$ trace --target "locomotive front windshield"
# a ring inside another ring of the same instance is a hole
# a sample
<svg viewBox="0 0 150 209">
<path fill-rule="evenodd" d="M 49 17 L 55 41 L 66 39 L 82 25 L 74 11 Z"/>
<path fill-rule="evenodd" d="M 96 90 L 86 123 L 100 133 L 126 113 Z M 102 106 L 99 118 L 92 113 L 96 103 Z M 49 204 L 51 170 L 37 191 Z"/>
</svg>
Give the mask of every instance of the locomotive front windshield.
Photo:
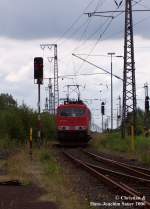
<svg viewBox="0 0 150 209">
<path fill-rule="evenodd" d="M 73 108 L 70 108 L 66 109 L 60 110 L 60 116 L 67 117 L 82 117 L 84 115 L 85 111 L 84 109 L 77 109 Z"/>
</svg>

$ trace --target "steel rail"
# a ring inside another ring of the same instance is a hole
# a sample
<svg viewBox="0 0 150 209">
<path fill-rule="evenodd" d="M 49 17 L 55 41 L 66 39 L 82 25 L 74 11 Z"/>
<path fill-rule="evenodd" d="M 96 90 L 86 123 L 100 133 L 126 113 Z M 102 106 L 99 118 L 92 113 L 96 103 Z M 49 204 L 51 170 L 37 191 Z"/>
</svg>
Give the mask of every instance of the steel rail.
<svg viewBox="0 0 150 209">
<path fill-rule="evenodd" d="M 150 169 L 148 169 L 138 166 L 131 165 L 126 163 L 123 163 L 126 165 L 132 168 L 140 171 L 143 172 L 148 173 L 146 174 L 150 175 Z"/>
<path fill-rule="evenodd" d="M 121 185 L 135 193 L 137 196 L 142 197 L 144 195 L 140 192 L 139 192 L 132 188 L 121 182 L 120 183 Z"/>
<path fill-rule="evenodd" d="M 110 178 L 111 177 L 106 176 L 99 172 L 94 169 L 82 161 L 74 157 L 70 154 L 66 152 L 63 151 L 63 154 L 70 160 L 79 166 L 85 169 L 86 170 L 98 179 L 109 186 L 110 188 L 110 186 L 124 194 L 134 197 L 139 198 L 139 194 L 141 197 L 144 195 L 136 191 L 132 188 L 126 185 L 125 187 L 124 184 L 120 183 L 117 182 Z M 150 209 L 150 202 L 146 201 L 142 201 L 144 202 L 144 208 L 146 209 Z"/>
<path fill-rule="evenodd" d="M 93 158 L 100 162 L 103 162 L 112 165 L 112 166 L 121 168 L 122 170 L 132 172 L 132 174 L 136 175 L 136 176 L 141 178 L 145 178 L 149 180 L 150 180 L 150 175 L 147 174 L 132 168 L 127 165 L 128 164 L 122 163 L 114 160 L 108 159 L 110 158 L 105 158 L 101 156 L 95 154 L 84 150 L 83 152 L 87 154 Z"/>
<path fill-rule="evenodd" d="M 101 167 L 93 164 L 89 163 L 86 162 L 87 165 L 95 169 L 96 170 L 97 170 L 103 173 L 104 174 L 110 174 L 114 176 L 123 177 L 129 179 L 127 180 L 132 180 L 133 182 L 133 180 L 137 182 L 137 180 L 139 184 L 139 182 L 141 183 L 150 184 L 150 180 L 142 178 L 136 177 L 132 175 L 130 175 L 120 172 L 115 171 Z"/>
</svg>

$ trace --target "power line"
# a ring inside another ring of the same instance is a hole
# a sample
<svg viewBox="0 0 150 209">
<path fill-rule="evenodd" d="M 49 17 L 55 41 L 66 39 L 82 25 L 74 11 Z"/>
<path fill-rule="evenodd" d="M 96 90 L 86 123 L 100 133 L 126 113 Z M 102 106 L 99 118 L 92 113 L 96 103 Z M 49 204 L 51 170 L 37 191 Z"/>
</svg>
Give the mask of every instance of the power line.
<svg viewBox="0 0 150 209">
<path fill-rule="evenodd" d="M 74 54 L 75 52 L 75 51 L 79 49 L 80 47 L 81 49 L 81 46 L 85 45 L 87 41 L 88 41 L 94 37 L 98 32 L 99 34 L 100 29 L 101 29 L 105 26 L 106 22 L 106 20 L 104 23 L 99 26 L 96 30 L 96 31 L 93 32 L 87 39 L 83 41 L 83 43 L 73 49 Z"/>
<path fill-rule="evenodd" d="M 83 43 L 84 44 L 80 44 L 82 45 L 84 45 L 86 41 L 91 39 L 96 33 L 98 33 L 101 28 L 104 28 L 102 27 L 106 24 L 105 23 L 103 24 L 99 26 L 101 27 L 97 27 L 99 28 L 95 31 L 97 32 L 92 33 L 92 35 L 90 37 L 85 40 L 85 37 Z M 91 18 L 88 18 L 89 21 L 86 27 L 81 35 L 80 39 L 79 39 L 81 43 L 82 38 L 85 34 L 87 31 L 91 21 Z M 81 47 L 80 46 L 80 45 L 79 43 L 72 51 L 72 52 L 76 52 L 74 51 L 76 50 Z M 105 3 L 107 2 L 105 1 L 106 2 L 103 1 L 101 5 L 101 6 Z M 97 5 L 95 9 L 94 11 L 98 10 L 97 9 Z"/>
<path fill-rule="evenodd" d="M 148 17 L 145 17 L 139 21 L 135 22 L 133 25 L 134 27 L 140 24 L 146 20 L 150 18 L 150 16 L 146 16 Z M 121 30 L 117 32 L 109 35 L 108 37 L 107 35 L 107 38 L 121 34 L 125 31 L 123 30 Z"/>
<path fill-rule="evenodd" d="M 101 1 L 101 7 L 104 3 L 104 1 L 102 1 L 98 0 L 96 7 L 94 11 L 95 11 L 99 8 L 100 4 Z M 106 0 L 105 0 L 105 4 L 106 2 Z"/>
<path fill-rule="evenodd" d="M 98 43 L 102 38 L 105 33 L 108 29 L 112 22 L 114 18 L 116 18 L 120 15 L 124 13 L 122 11 L 118 11 L 120 13 L 117 15 L 109 21 L 102 33 L 100 35 L 98 39 L 88 54 L 86 58 L 87 59 L 89 57 L 96 47 Z M 79 69 L 81 69 L 84 63 L 84 61 L 79 67 Z M 110 18 L 108 17 L 104 24 L 105 25 Z M 97 12 L 93 12 L 90 14 L 99 13 Z M 111 12 L 114 13 L 114 11 Z M 90 13 L 85 13 L 88 14 Z M 118 10 L 114 10 L 116 11 Z"/>
<path fill-rule="evenodd" d="M 84 73 L 86 74 L 82 73 L 84 74 L 80 74 L 76 75 L 77 74 L 70 75 L 60 75 L 59 78 L 67 77 L 76 76 L 74 77 L 85 76 L 98 75 L 102 75 L 107 73 Z"/>
<path fill-rule="evenodd" d="M 144 1 L 142 0 L 136 1 L 134 0 L 132 1 L 139 5 L 145 8 L 149 8 L 149 7 L 145 5 L 140 3 L 140 2 Z"/>
<path fill-rule="evenodd" d="M 103 31 L 100 35 L 98 39 L 88 54 L 86 58 L 87 59 L 89 57 L 96 47 L 98 43 L 102 38 L 105 33 L 108 29 L 112 22 L 114 18 L 112 18 L 108 23 Z M 108 16 L 107 19 L 104 24 L 105 25 L 110 18 Z M 80 70 L 82 66 L 83 66 L 84 62 L 82 62 L 82 63 L 79 67 Z M 123 13 L 121 12 L 116 16 L 115 17 L 115 18 L 119 16 L 119 15 Z M 96 11 L 95 13 L 97 13 Z"/>
<path fill-rule="evenodd" d="M 62 40 L 64 38 L 66 34 L 68 34 L 71 30 L 76 24 L 78 21 L 79 23 L 79 21 L 83 15 L 83 14 L 80 14 L 75 20 L 64 32 L 61 37 Z M 88 4 L 83 11 L 83 13 L 87 10 L 87 9 L 93 2 L 93 0 L 91 0 Z M 60 40 L 58 38 L 58 40 L 56 42 Z M 62 44 L 62 43 L 63 42 L 59 43 Z"/>
<path fill-rule="evenodd" d="M 59 75 L 58 78 L 63 79 L 61 78 L 74 77 L 86 76 L 97 75 L 103 75 L 107 73 L 84 73 L 82 74 L 69 74 L 63 75 Z M 48 80 L 50 79 L 46 77 L 42 79 Z M 51 77 L 51 79 L 54 79 L 54 77 Z"/>
<path fill-rule="evenodd" d="M 126 11 L 124 10 L 118 10 L 120 11 L 114 10 L 106 10 L 108 11 L 104 11 L 89 13 L 84 13 L 87 14 L 91 14 L 91 16 L 95 16 L 93 15 L 98 14 L 113 13 L 123 13 Z M 131 10 L 134 12 L 143 12 L 150 11 L 149 9 L 145 9 L 141 10 L 140 9 Z"/>
<path fill-rule="evenodd" d="M 88 18 L 88 20 L 86 20 L 83 24 L 79 26 L 73 34 L 74 35 L 81 29 L 82 29 L 85 24 L 85 28 L 80 38 L 80 40 L 81 40 L 83 36 L 84 36 L 87 31 L 91 21 L 92 20 Z M 100 4 L 100 0 L 98 0 L 98 2 L 96 6 L 95 11 L 97 10 Z M 101 7 L 104 3 L 104 1 L 101 1 Z M 84 9 L 84 13 L 85 11 L 89 6 L 89 5 Z"/>
<path fill-rule="evenodd" d="M 90 56 L 93 57 L 91 56 L 96 57 L 98 56 L 99 58 L 99 56 L 102 57 L 110 57 L 108 55 L 96 54 L 92 54 L 88 56 Z M 89 54 L 81 53 L 76 53 L 76 55 L 82 56 L 86 56 Z"/>
<path fill-rule="evenodd" d="M 86 33 L 91 22 L 91 19 L 88 18 L 89 21 L 81 36 L 80 39 L 81 40 L 85 33 Z M 98 8 L 100 3 L 100 0 L 98 0 L 98 2 L 95 8 L 95 12 Z M 101 6 L 102 6 L 104 2 L 102 2 Z M 76 80 L 76 84 L 77 86 L 77 82 Z M 76 50 L 76 49 L 77 48 L 73 49 Z M 79 69 L 80 69 L 80 68 L 79 67 Z"/>
<path fill-rule="evenodd" d="M 86 27 L 87 28 L 90 22 L 88 18 L 82 23 L 73 31 L 72 32 L 70 35 L 71 38 L 75 36 L 85 25 Z M 63 43 L 64 45 L 64 42 L 68 41 L 66 40 L 62 41 L 59 45 L 61 45 Z"/>
<path fill-rule="evenodd" d="M 94 45 L 88 54 L 86 58 L 87 59 L 94 50 L 96 47 L 98 43 L 107 30 L 111 24 L 112 22 L 112 18 L 111 21 L 109 21 L 102 33 L 100 35 L 98 39 L 95 43 Z M 82 62 L 82 63 L 79 67 L 80 70 L 84 64 L 84 62 Z M 108 20 L 108 19 L 107 18 L 107 20 Z"/>
<path fill-rule="evenodd" d="M 115 19 L 124 13 L 124 10 L 123 11 L 118 11 L 119 12 L 119 14 L 117 14 L 116 16 L 115 15 L 113 19 Z M 138 2 L 137 1 L 133 5 L 133 7 L 140 3 L 142 0 L 139 0 Z M 123 30 L 119 31 L 120 32 L 114 33 L 113 35 L 119 34 L 119 33 L 125 32 Z M 140 23 L 140 21 L 134 24 L 134 27 L 136 24 Z M 106 37 L 111 37 L 112 36 L 112 34 L 109 35 L 109 36 Z M 147 18 L 144 18 L 143 20 L 147 19 Z M 149 11 L 148 9 L 147 11 Z M 117 10 L 116 11 L 117 11 Z M 142 22 L 142 21 L 141 22 Z"/>
<path fill-rule="evenodd" d="M 71 54 L 74 56 L 80 59 L 85 62 L 86 62 L 91 65 L 102 70 L 103 71 L 107 74 L 111 74 L 108 70 L 106 70 L 103 68 L 90 62 L 87 60 L 80 57 L 75 54 Z M 120 77 L 114 74 L 112 74 L 113 76 L 118 79 L 123 81 L 124 80 Z"/>
<path fill-rule="evenodd" d="M 96 42 L 92 48 L 89 53 L 89 55 L 93 52 L 96 47 L 98 43 L 102 38 L 105 33 L 108 29 L 112 22 L 112 20 L 109 22 L 108 23 L 109 18 L 95 31 L 97 32 L 92 33 L 92 34 L 88 39 L 84 41 L 84 43 L 80 45 L 80 46 L 75 48 L 73 51 L 74 52 L 79 48 L 86 43 L 86 41 L 91 39 L 94 35 L 98 33 L 101 28 L 106 25 L 106 26 L 99 36 L 98 40 Z M 78 69 L 81 69 L 84 63 L 82 63 L 79 67 Z M 119 13 L 115 18 L 119 16 L 121 14 Z M 88 29 L 84 30 L 87 31 L 87 30 Z M 83 33 L 84 35 L 84 32 Z M 87 57 L 88 59 L 88 56 Z"/>
</svg>

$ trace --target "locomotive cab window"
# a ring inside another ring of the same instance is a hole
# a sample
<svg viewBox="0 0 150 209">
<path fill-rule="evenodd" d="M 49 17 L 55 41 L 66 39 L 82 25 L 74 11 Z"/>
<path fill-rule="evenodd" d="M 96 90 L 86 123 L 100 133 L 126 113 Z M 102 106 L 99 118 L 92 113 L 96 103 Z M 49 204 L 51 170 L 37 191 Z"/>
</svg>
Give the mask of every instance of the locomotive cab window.
<svg viewBox="0 0 150 209">
<path fill-rule="evenodd" d="M 60 116 L 67 117 L 81 117 L 85 114 L 85 110 L 83 109 L 62 109 L 64 110 L 60 110 Z"/>
</svg>

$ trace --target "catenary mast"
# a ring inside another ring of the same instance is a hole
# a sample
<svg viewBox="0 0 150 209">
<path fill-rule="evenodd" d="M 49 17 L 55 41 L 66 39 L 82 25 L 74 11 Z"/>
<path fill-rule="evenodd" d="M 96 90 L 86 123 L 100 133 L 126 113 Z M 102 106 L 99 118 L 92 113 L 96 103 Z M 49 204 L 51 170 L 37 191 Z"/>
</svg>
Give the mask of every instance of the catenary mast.
<svg viewBox="0 0 150 209">
<path fill-rule="evenodd" d="M 123 82 L 123 100 L 122 119 L 122 134 L 123 138 L 125 137 L 128 124 L 132 125 L 134 129 L 134 133 L 135 132 L 136 126 L 136 89 L 135 74 L 135 70 L 134 51 L 133 30 L 133 26 L 132 9 L 132 0 L 126 0 L 125 3 L 125 27 L 124 46 L 124 63 Z M 130 119 L 130 123 L 129 121 Z"/>
</svg>

